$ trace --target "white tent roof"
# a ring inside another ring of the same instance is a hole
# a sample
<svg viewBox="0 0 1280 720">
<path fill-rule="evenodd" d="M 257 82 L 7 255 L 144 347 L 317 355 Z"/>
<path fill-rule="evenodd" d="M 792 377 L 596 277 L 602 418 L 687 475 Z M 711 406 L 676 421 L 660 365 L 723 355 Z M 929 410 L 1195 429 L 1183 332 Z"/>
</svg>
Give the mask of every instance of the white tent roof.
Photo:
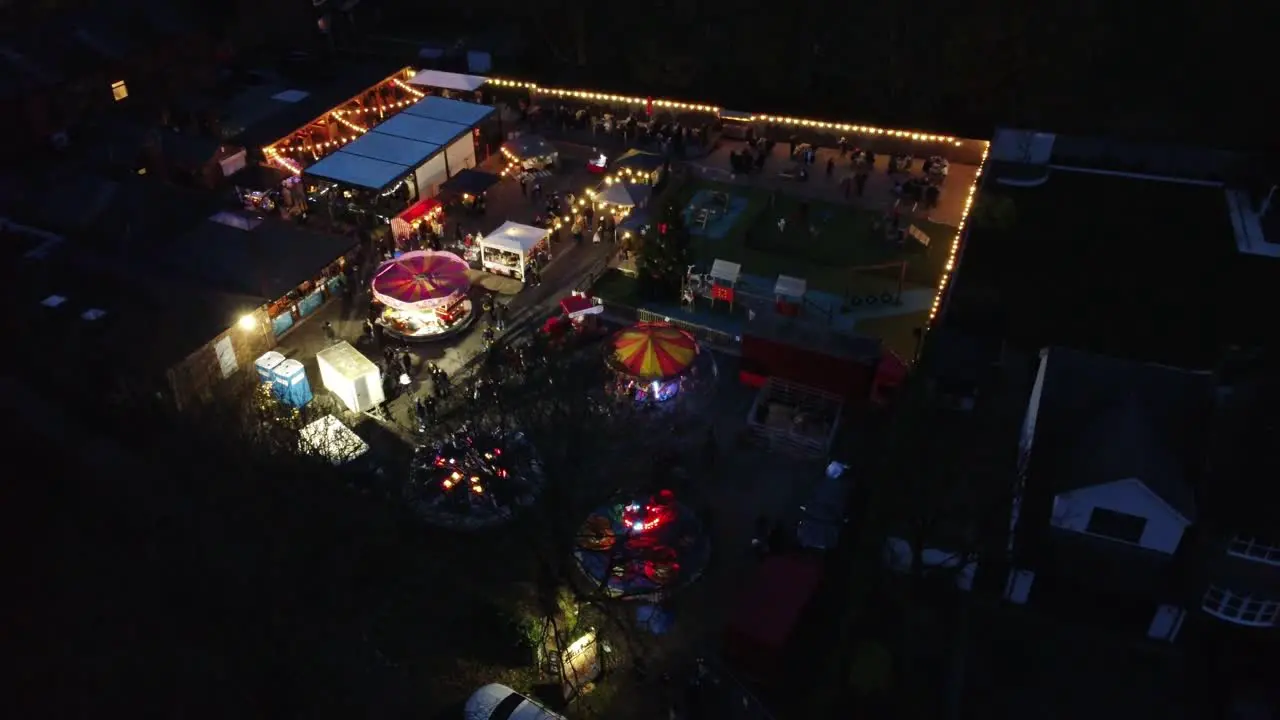
<svg viewBox="0 0 1280 720">
<path fill-rule="evenodd" d="M 466 125 L 401 113 L 390 118 L 372 130 L 378 133 L 439 145 L 447 145 L 462 134 L 469 132 L 470 128 Z"/>
<path fill-rule="evenodd" d="M 311 176 L 334 181 L 347 185 L 376 190 L 381 190 L 409 172 L 409 167 L 395 163 L 374 159 L 360 155 L 335 152 L 305 169 L 304 173 Z"/>
<path fill-rule="evenodd" d="M 545 237 L 549 234 L 549 230 L 508 221 L 480 241 L 482 245 L 499 249 L 525 254 L 534 247 Z"/>
<path fill-rule="evenodd" d="M 625 207 L 634 207 L 644 201 L 650 192 L 650 186 L 621 182 L 615 182 L 597 195 L 598 200 Z"/>
<path fill-rule="evenodd" d="M 464 125 L 470 127 L 479 123 L 492 114 L 496 112 L 496 108 L 492 106 L 444 98 L 436 96 L 427 96 L 403 110 L 401 114 L 405 114 Z"/>
<path fill-rule="evenodd" d="M 487 83 L 487 78 L 480 76 L 461 74 L 428 69 L 420 71 L 409 80 L 409 84 L 429 87 L 463 91 L 474 91 Z"/>
<path fill-rule="evenodd" d="M 773 294 L 798 299 L 805 295 L 807 290 L 807 283 L 805 279 L 797 278 L 791 276 L 779 275 L 775 287 Z"/>
<path fill-rule="evenodd" d="M 369 447 L 356 433 L 332 415 L 327 415 L 305 426 L 300 432 L 299 448 L 304 453 L 324 457 L 335 465 L 341 465 L 356 459 L 368 451 Z"/>
<path fill-rule="evenodd" d="M 439 144 L 418 141 L 374 131 L 366 133 L 345 146 L 338 152 L 357 155 L 382 161 L 395 163 L 409 168 L 416 167 L 428 159 L 440 149 Z"/>
<path fill-rule="evenodd" d="M 721 280 L 732 284 L 737 282 L 741 273 L 741 265 L 737 263 L 717 259 L 713 261 L 711 270 L 709 274 L 713 279 Z"/>
</svg>

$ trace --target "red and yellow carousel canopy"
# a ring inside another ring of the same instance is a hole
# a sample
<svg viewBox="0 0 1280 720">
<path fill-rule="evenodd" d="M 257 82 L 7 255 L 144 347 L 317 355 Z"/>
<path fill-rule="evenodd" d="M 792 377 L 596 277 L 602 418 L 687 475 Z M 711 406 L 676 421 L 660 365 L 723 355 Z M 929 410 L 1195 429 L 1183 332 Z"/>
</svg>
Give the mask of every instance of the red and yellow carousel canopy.
<svg viewBox="0 0 1280 720">
<path fill-rule="evenodd" d="M 372 285 L 372 291 L 375 298 L 388 306 L 403 310 L 414 309 L 427 309 L 447 304 L 458 295 L 467 292 L 470 286 L 467 263 L 457 256 L 449 252 L 414 251 L 384 263 L 377 270 Z"/>
<path fill-rule="evenodd" d="M 697 353 L 697 343 L 689 333 L 666 323 L 646 323 L 640 323 L 620 331 L 612 337 L 610 362 L 619 371 L 640 379 L 649 380 L 660 380 L 675 377 L 686 371 L 693 363 Z"/>
</svg>

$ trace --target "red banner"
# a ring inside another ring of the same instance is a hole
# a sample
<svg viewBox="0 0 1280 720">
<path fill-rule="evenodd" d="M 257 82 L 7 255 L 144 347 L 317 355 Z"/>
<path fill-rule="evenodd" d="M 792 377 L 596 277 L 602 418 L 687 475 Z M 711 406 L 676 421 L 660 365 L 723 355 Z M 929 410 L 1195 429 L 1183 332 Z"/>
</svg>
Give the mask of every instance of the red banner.
<svg viewBox="0 0 1280 720">
<path fill-rule="evenodd" d="M 729 302 L 733 302 L 734 296 L 734 288 L 727 286 L 713 285 L 711 294 L 712 300 L 720 300 Z"/>
</svg>

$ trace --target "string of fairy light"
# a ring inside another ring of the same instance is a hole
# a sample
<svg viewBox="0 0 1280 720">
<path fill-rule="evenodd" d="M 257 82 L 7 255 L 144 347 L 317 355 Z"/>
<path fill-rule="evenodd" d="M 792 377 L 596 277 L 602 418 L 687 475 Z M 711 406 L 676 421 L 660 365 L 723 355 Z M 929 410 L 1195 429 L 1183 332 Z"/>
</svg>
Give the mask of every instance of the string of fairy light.
<svg viewBox="0 0 1280 720">
<path fill-rule="evenodd" d="M 374 114 L 381 117 L 411 105 L 427 95 L 399 76 L 388 83 L 409 95 L 407 99 L 377 105 L 336 109 L 328 115 L 354 136 L 312 143 L 278 143 L 264 148 L 265 158 L 295 175 L 303 174 L 302 164 L 284 154 L 310 154 L 317 158 L 367 133 L 369 128 L 352 119 Z M 638 106 L 657 109 L 705 113 L 724 118 L 724 109 L 715 105 L 666 99 L 646 98 L 594 91 L 549 87 L 530 82 L 499 78 L 487 78 L 487 84 L 500 88 L 522 90 L 550 97 Z M 777 115 L 751 113 L 741 121 L 890 138 L 926 144 L 962 145 L 963 141 L 956 137 L 942 134 Z M 930 322 L 935 319 L 953 275 L 964 232 L 989 151 L 987 142 L 973 184 L 969 187 L 960 221 L 950 246 L 948 258 L 929 313 Z M 582 215 L 590 201 L 597 208 L 613 207 L 624 218 L 631 208 L 602 201 L 594 189 L 588 188 L 574 202 L 571 212 L 574 219 Z M 604 184 L 648 182 L 648 174 L 625 168 L 604 178 Z M 502 152 L 507 163 L 500 172 L 501 177 L 514 177 L 522 172 L 521 161 L 503 147 Z M 415 228 L 439 215 L 443 208 L 438 206 L 411 224 Z M 557 230 L 564 226 L 565 220 L 557 216 L 552 229 Z M 414 73 L 410 67 L 401 72 L 408 79 Z"/>
<path fill-rule="evenodd" d="M 932 323 L 936 318 L 941 306 L 946 291 L 953 277 L 966 225 L 974 203 L 989 151 L 990 142 L 984 144 L 982 157 L 975 177 L 968 190 L 960 220 L 950 246 L 947 260 L 934 297 L 929 314 L 929 322 Z"/>
</svg>

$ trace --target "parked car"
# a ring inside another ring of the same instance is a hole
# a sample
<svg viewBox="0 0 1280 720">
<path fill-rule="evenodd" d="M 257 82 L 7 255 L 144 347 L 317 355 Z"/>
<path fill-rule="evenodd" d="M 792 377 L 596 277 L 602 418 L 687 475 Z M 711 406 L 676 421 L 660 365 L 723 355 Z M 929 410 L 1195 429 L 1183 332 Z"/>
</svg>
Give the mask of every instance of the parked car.
<svg viewBox="0 0 1280 720">
<path fill-rule="evenodd" d="M 504 685 L 495 683 L 481 687 L 467 700 L 464 710 L 464 720 L 566 720 L 563 716 L 553 712 L 518 692 Z"/>
<path fill-rule="evenodd" d="M 797 541 L 802 548 L 823 551 L 834 549 L 839 541 L 842 529 L 847 523 L 846 510 L 852 482 L 847 476 L 848 465 L 833 461 L 828 466 L 823 478 L 818 484 L 809 500 L 800 507 L 802 515 L 797 527 Z"/>
</svg>

